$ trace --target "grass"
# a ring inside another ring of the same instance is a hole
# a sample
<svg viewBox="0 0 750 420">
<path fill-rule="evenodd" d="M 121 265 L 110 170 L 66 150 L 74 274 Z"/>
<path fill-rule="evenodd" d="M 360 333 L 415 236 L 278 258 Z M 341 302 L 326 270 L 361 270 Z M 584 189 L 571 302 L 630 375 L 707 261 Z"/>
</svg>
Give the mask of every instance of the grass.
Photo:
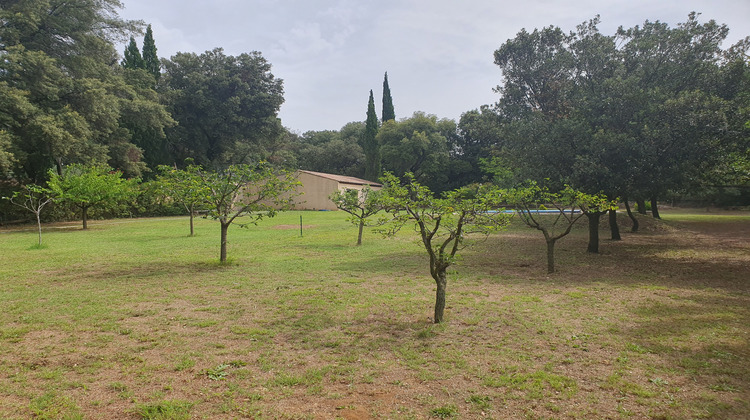
<svg viewBox="0 0 750 420">
<path fill-rule="evenodd" d="M 285 213 L 247 229 L 229 229 L 229 264 L 217 264 L 219 227 L 209 220 L 197 219 L 195 237 L 188 237 L 187 218 L 94 221 L 86 232 L 75 223 L 45 226 L 43 249 L 29 248 L 37 239 L 33 230 L 0 231 L 3 263 L 0 268 L 0 418 L 373 418 L 740 418 L 750 410 L 750 283 L 749 216 L 666 212 L 662 223 L 642 218 L 642 233 L 630 234 L 623 227 L 624 242 L 603 241 L 600 255 L 585 254 L 585 225 L 579 226 L 557 246 L 558 273 L 547 276 L 544 243 L 538 233 L 518 224 L 465 250 L 449 276 L 445 324 L 434 326 L 430 321 L 435 292 L 425 257 L 408 229 L 392 240 L 366 233 L 362 247 L 355 246 L 356 231 L 339 212 Z M 301 237 L 298 230 L 300 214 L 306 227 Z"/>
</svg>

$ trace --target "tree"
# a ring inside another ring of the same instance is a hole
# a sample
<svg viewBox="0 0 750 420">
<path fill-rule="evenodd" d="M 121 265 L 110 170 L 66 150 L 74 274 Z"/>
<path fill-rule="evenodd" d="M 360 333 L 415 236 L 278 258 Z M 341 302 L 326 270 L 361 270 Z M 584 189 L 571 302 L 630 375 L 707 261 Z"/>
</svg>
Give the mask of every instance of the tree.
<svg viewBox="0 0 750 420">
<path fill-rule="evenodd" d="M 161 75 L 161 65 L 157 54 L 157 50 L 154 39 L 151 25 L 149 24 L 146 29 L 146 32 L 144 38 L 142 52 L 143 68 L 151 74 L 158 83 Z"/>
<path fill-rule="evenodd" d="M 383 123 L 390 120 L 395 120 L 395 113 L 392 99 L 388 81 L 387 71 L 384 76 L 383 87 L 382 110 L 381 118 Z"/>
<path fill-rule="evenodd" d="M 124 77 L 129 72 L 114 64 L 119 61 L 114 44 L 140 28 L 141 22 L 122 20 L 117 13 L 122 4 L 117 0 L 50 0 L 5 2 L 0 10 L 0 55 L 0 88 L 6 96 L 0 102 L 0 127 L 14 157 L 12 172 L 5 176 L 23 181 L 41 183 L 46 180 L 48 168 L 55 167 L 60 175 L 64 166 L 74 163 L 89 165 L 111 165 L 131 176 L 139 176 L 146 168 L 142 161 L 143 149 L 133 144 L 133 131 L 144 114 L 136 115 L 130 111 L 148 108 L 150 123 L 160 118 L 161 129 L 172 121 L 154 96 L 131 90 Z"/>
<path fill-rule="evenodd" d="M 199 55 L 192 53 L 178 53 L 164 62 L 163 87 L 171 114 L 179 124 L 167 131 L 168 140 L 177 160 L 193 158 L 198 165 L 220 167 L 232 164 L 259 161 L 269 157 L 277 147 L 285 131 L 276 116 L 283 101 L 282 80 L 275 78 L 271 72 L 271 66 L 259 52 L 245 53 L 235 56 L 227 56 L 220 47 Z"/>
<path fill-rule="evenodd" d="M 126 180 L 122 178 L 122 173 L 105 166 L 87 166 L 76 164 L 64 167 L 62 175 L 50 169 L 50 179 L 48 183 L 49 190 L 61 201 L 68 203 L 81 210 L 82 224 L 84 230 L 88 229 L 87 222 L 89 209 L 102 206 L 113 205 L 128 198 L 138 180 L 134 179 Z"/>
<path fill-rule="evenodd" d="M 290 145 L 296 158 L 298 168 L 307 170 L 352 176 L 362 177 L 363 173 L 365 156 L 361 147 L 356 140 L 361 132 L 361 128 L 356 125 L 353 133 L 347 134 L 344 130 L 340 131 L 327 130 L 321 131 L 309 131 L 295 138 Z M 342 137 L 344 132 L 347 138 Z"/>
<path fill-rule="evenodd" d="M 420 183 L 424 184 L 434 191 L 440 192 L 445 190 L 445 185 L 448 180 L 448 137 L 455 135 L 456 129 L 455 122 L 419 112 L 415 112 L 412 117 L 397 122 L 393 120 L 386 122 L 380 129 L 377 136 L 377 140 L 380 145 L 384 170 L 392 172 L 397 176 L 402 176 L 407 173 L 412 173 Z"/>
<path fill-rule="evenodd" d="M 382 217 L 380 231 L 387 235 L 393 235 L 405 225 L 410 222 L 415 224 L 423 246 L 429 257 L 430 273 L 436 284 L 436 298 L 434 312 L 434 323 L 442 323 L 444 314 L 447 282 L 447 269 L 455 263 L 458 251 L 464 247 L 469 235 L 474 234 L 486 235 L 496 231 L 507 225 L 510 216 L 499 212 L 490 212 L 497 209 L 498 192 L 492 188 L 477 186 L 471 186 L 445 193 L 442 198 L 436 198 L 430 189 L 418 183 L 413 173 L 405 174 L 402 181 L 391 173 L 387 173 L 382 179 L 384 185 L 382 199 L 384 209 L 393 217 L 389 220 Z"/>
<path fill-rule="evenodd" d="M 362 244 L 363 229 L 369 223 L 368 219 L 378 213 L 381 209 L 379 198 L 380 193 L 379 190 L 373 190 L 369 186 L 365 186 L 362 190 L 348 189 L 344 192 L 340 191 L 335 191 L 329 198 L 336 204 L 337 208 L 350 214 L 349 220 L 354 224 L 358 226 L 358 232 L 357 247 Z"/>
<path fill-rule="evenodd" d="M 598 17 L 578 26 L 576 30 L 567 35 L 558 28 L 550 27 L 530 33 L 523 31 L 500 47 L 495 54 L 496 63 L 501 67 L 505 83 L 496 90 L 502 95 L 495 108 L 503 133 L 501 156 L 518 165 L 524 177 L 537 180 L 549 178 L 559 187 L 566 183 L 592 195 L 602 190 L 608 197 L 652 198 L 652 208 L 658 216 L 657 198 L 662 193 L 687 189 L 725 155 L 724 146 L 732 137 L 726 135 L 728 104 L 715 93 L 719 73 L 717 63 L 721 55 L 717 44 L 726 37 L 726 28 L 713 22 L 698 24 L 695 13 L 686 22 L 673 29 L 662 23 L 647 22 L 641 27 L 619 30 L 616 36 L 606 36 L 597 31 Z M 590 215 L 590 250 L 595 251 L 594 236 L 600 215 L 593 211 Z M 615 210 L 610 213 L 613 238 L 618 238 Z"/>
<path fill-rule="evenodd" d="M 283 171 L 275 171 L 268 163 L 262 162 L 255 165 L 241 164 L 230 165 L 227 169 L 219 172 L 208 171 L 196 166 L 196 174 L 200 179 L 202 186 L 208 193 L 206 200 L 208 216 L 220 222 L 221 231 L 220 254 L 220 262 L 224 264 L 227 260 L 227 238 L 229 226 L 241 217 L 246 217 L 242 223 L 236 223 L 241 227 L 246 227 L 250 224 L 256 224 L 265 217 L 273 217 L 280 211 L 290 208 L 295 187 L 299 184 L 291 175 Z"/>
<path fill-rule="evenodd" d="M 374 99 L 372 90 L 370 90 L 365 127 L 361 141 L 361 146 L 365 155 L 365 167 L 364 178 L 368 180 L 373 180 L 379 177 L 381 169 L 381 158 L 380 147 L 376 137 L 378 133 L 378 122 L 375 110 Z"/>
<path fill-rule="evenodd" d="M 160 185 L 162 189 L 167 196 L 183 205 L 189 215 L 190 237 L 194 236 L 194 218 L 196 211 L 206 204 L 210 191 L 199 175 L 201 168 L 190 163 L 184 170 L 162 165 L 158 168 L 161 173 L 159 180 Z"/>
<path fill-rule="evenodd" d="M 573 226 L 584 214 L 580 209 L 584 208 L 589 209 L 601 202 L 606 201 L 606 197 L 599 195 L 594 196 L 577 191 L 568 186 L 558 192 L 551 192 L 548 187 L 540 185 L 532 181 L 526 186 L 505 191 L 504 198 L 506 203 L 514 207 L 517 214 L 526 225 L 542 232 L 544 236 L 547 248 L 547 273 L 555 273 L 554 247 L 557 241 L 570 233 Z M 541 210 L 551 210 L 550 215 Z"/>
<path fill-rule="evenodd" d="M 144 69 L 144 61 L 138 48 L 134 38 L 131 35 L 129 45 L 124 49 L 124 57 L 121 63 L 122 66 L 127 69 Z"/>
<path fill-rule="evenodd" d="M 55 199 L 50 190 L 40 186 L 32 184 L 28 184 L 23 186 L 21 191 L 16 191 L 12 197 L 2 197 L 7 199 L 13 204 L 29 211 L 35 214 L 38 228 L 38 247 L 42 246 L 41 212 L 46 205 L 54 201 Z"/>
</svg>

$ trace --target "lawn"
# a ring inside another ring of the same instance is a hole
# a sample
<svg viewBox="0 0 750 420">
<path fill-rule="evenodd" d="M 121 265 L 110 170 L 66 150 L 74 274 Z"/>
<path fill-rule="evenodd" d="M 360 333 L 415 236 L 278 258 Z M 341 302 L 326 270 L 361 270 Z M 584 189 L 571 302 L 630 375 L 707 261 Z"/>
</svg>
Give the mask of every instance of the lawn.
<svg viewBox="0 0 750 420">
<path fill-rule="evenodd" d="M 219 225 L 209 220 L 197 219 L 196 237 L 188 237 L 188 218 L 92 221 L 87 232 L 74 223 L 44 226 L 44 247 L 37 250 L 35 228 L 0 231 L 0 419 L 72 419 L 83 418 L 165 419 L 216 418 L 320 419 L 525 418 L 747 418 L 750 407 L 750 214 L 694 213 L 664 211 L 662 223 L 642 218 L 642 231 L 633 235 L 623 228 L 624 241 L 602 241 L 599 256 L 585 253 L 586 227 L 583 223 L 556 246 L 558 274 L 546 275 L 545 244 L 541 234 L 518 224 L 467 249 L 449 275 L 445 324 L 431 324 L 435 284 L 429 276 L 428 263 L 411 230 L 387 240 L 367 232 L 361 247 L 354 246 L 357 232 L 341 212 L 288 212 L 245 229 L 229 228 L 229 264 L 219 265 Z"/>
</svg>

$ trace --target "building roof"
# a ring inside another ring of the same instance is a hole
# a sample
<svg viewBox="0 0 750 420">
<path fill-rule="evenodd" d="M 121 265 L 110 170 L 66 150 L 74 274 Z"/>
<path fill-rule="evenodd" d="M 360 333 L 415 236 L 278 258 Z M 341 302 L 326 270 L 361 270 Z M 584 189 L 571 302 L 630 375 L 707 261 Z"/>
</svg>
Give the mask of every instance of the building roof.
<svg viewBox="0 0 750 420">
<path fill-rule="evenodd" d="M 299 170 L 299 172 L 304 173 L 310 174 L 316 176 L 333 180 L 342 183 L 356 185 L 369 185 L 375 187 L 383 187 L 380 183 L 369 181 L 362 179 L 354 177 L 339 175 L 317 172 L 305 170 Z"/>
</svg>

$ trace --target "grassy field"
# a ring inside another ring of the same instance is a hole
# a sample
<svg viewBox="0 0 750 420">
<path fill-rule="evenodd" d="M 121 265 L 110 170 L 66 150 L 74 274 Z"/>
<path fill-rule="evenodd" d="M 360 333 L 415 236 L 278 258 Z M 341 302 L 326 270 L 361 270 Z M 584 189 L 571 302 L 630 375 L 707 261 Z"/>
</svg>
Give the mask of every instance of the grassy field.
<svg viewBox="0 0 750 420">
<path fill-rule="evenodd" d="M 623 228 L 623 242 L 602 241 L 600 255 L 586 254 L 584 224 L 557 245 L 557 274 L 547 275 L 542 234 L 517 224 L 464 251 L 461 261 L 449 275 L 445 324 L 431 325 L 434 286 L 424 254 L 410 231 L 388 240 L 367 232 L 363 246 L 355 247 L 356 230 L 340 212 L 289 212 L 247 229 L 229 228 L 229 265 L 218 265 L 219 225 L 199 218 L 196 237 L 188 237 L 188 218 L 94 221 L 85 232 L 76 223 L 45 226 L 43 248 L 35 249 L 35 230 L 0 230 L 0 419 L 75 419 L 79 418 L 170 419 L 262 418 L 275 419 L 569 418 L 740 419 L 750 414 L 750 214 L 680 213 L 666 211 L 662 223 L 643 218 L 642 232 L 633 235 Z M 299 233 L 300 214 L 303 218 L 303 237 Z"/>
</svg>

